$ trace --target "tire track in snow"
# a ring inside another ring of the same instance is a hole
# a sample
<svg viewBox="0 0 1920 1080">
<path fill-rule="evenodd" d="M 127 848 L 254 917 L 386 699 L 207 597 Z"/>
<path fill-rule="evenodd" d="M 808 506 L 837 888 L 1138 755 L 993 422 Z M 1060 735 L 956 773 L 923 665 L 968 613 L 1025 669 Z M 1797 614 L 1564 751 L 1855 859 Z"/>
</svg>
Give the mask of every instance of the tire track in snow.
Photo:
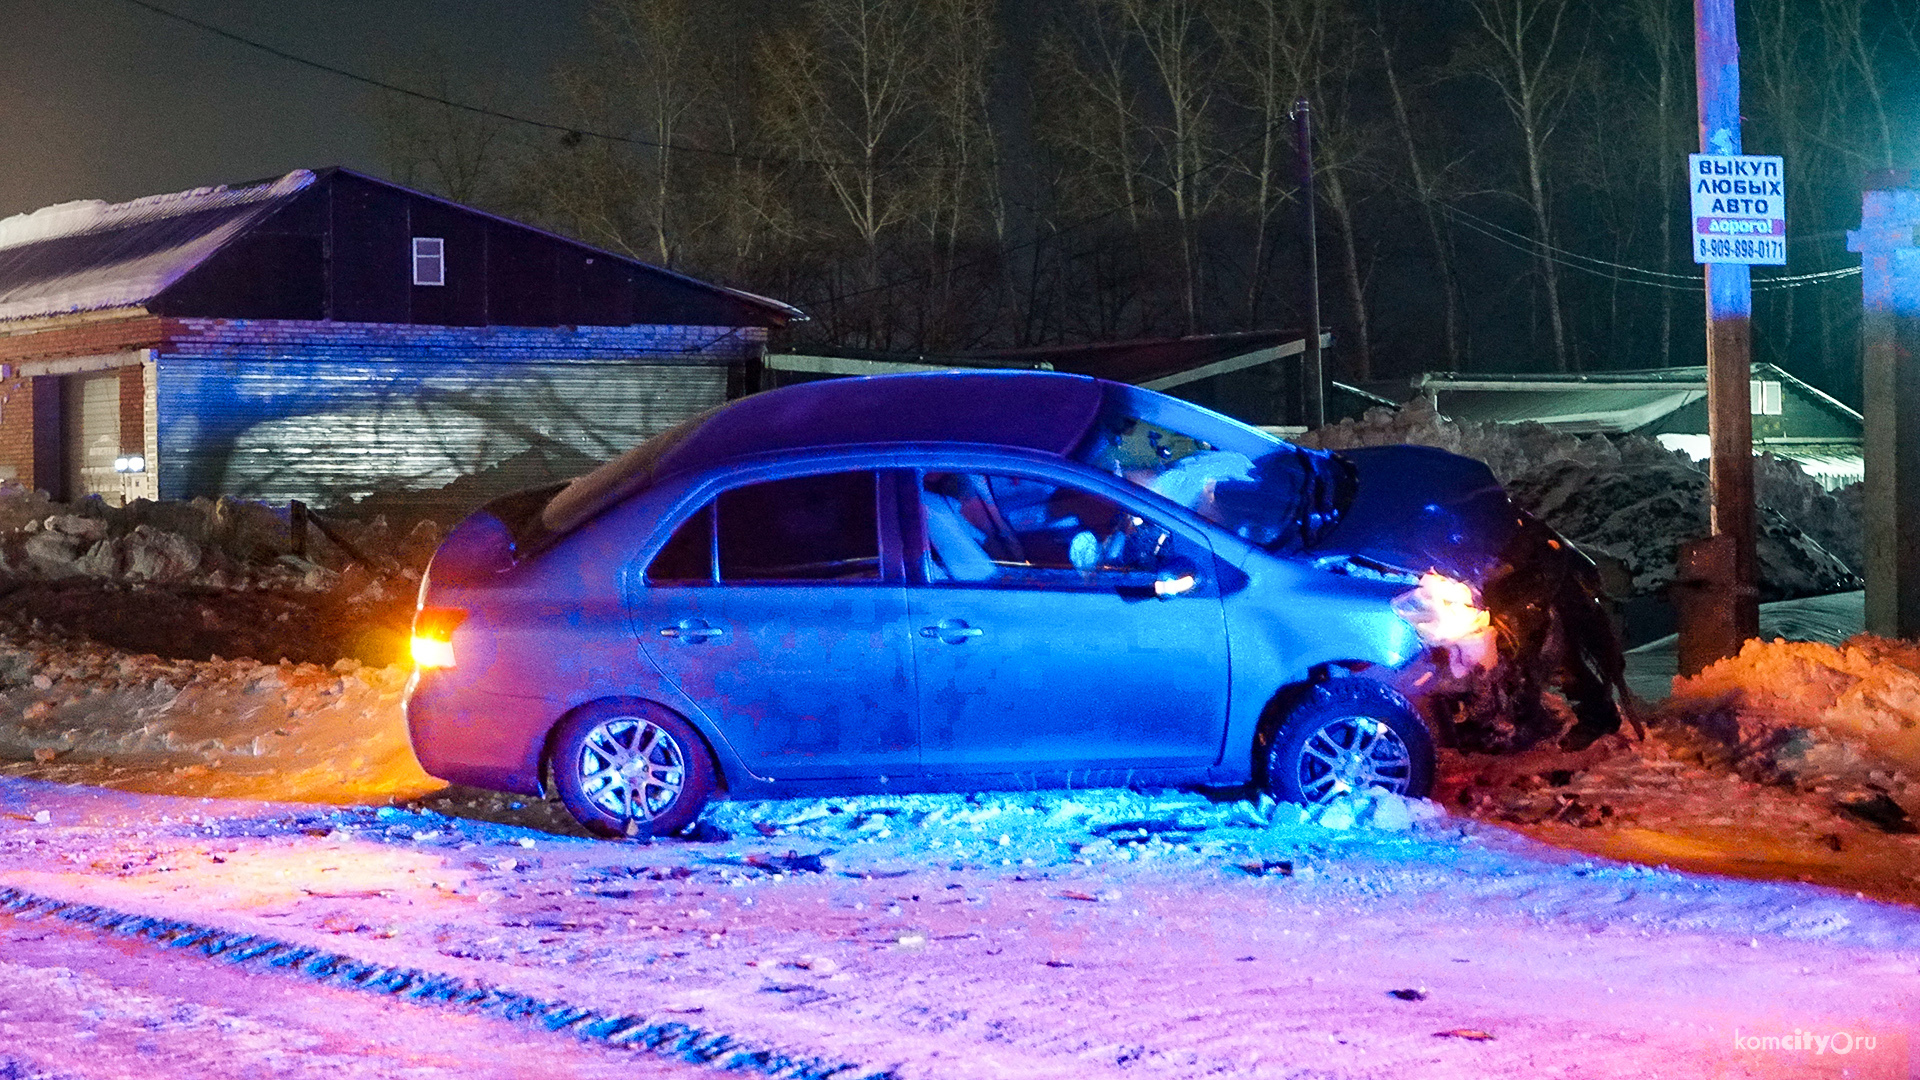
<svg viewBox="0 0 1920 1080">
<path fill-rule="evenodd" d="M 0 885 L 0 911 L 20 921 L 51 918 L 260 970 L 279 970 L 333 986 L 483 1014 L 612 1047 L 651 1052 L 728 1071 L 756 1073 L 780 1080 L 899 1080 L 891 1070 L 876 1070 L 851 1063 L 800 1057 L 724 1033 L 675 1021 L 662 1021 L 640 1015 L 602 1012 L 589 1007 L 502 990 L 475 980 L 413 968 L 382 965 L 261 935 L 234 932 L 181 920 L 131 914 L 98 905 L 74 903 Z M 7 1058 L 0 1058 L 0 1080 L 53 1080 Z"/>
</svg>

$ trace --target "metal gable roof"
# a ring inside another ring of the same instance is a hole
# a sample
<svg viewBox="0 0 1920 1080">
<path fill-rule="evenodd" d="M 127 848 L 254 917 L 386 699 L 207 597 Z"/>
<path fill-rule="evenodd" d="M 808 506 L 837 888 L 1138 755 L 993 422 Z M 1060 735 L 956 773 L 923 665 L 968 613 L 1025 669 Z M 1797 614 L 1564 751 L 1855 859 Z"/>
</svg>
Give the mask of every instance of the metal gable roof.
<svg viewBox="0 0 1920 1080">
<path fill-rule="evenodd" d="M 274 181 L 233 187 L 212 187 L 112 204 L 94 200 L 65 203 L 0 220 L 0 321 L 142 305 L 200 264 L 241 233 L 315 182 L 313 172 L 298 170 Z"/>
<path fill-rule="evenodd" d="M 1706 397 L 1706 368 L 1692 367 L 1565 374 L 1553 373 L 1427 373 L 1414 379 L 1412 388 L 1435 397 L 1438 412 L 1456 420 L 1483 422 L 1533 421 L 1568 432 L 1618 434 L 1637 430 Z M 1846 425 L 1860 426 L 1862 414 L 1772 363 L 1757 362 L 1751 365 L 1752 379 L 1779 381 Z"/>
<path fill-rule="evenodd" d="M 706 291 L 773 318 L 775 325 L 807 318 L 799 309 L 776 300 L 696 279 L 534 227 L 342 167 L 296 171 L 277 179 L 152 196 L 116 204 L 96 200 L 65 203 L 0 220 L 0 322 L 146 305 L 234 240 L 327 177 L 340 173 L 546 237 L 631 266 L 644 276 Z"/>
</svg>

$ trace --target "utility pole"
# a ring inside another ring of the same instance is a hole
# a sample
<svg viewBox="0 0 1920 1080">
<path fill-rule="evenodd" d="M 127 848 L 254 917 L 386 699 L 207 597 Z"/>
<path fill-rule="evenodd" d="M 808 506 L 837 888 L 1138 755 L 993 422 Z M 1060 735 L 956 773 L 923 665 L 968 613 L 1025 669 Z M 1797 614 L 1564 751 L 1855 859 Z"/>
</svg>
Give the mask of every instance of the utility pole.
<svg viewBox="0 0 1920 1080">
<path fill-rule="evenodd" d="M 1920 259 L 1913 258 L 1920 221 L 1920 172 L 1888 171 L 1869 176 L 1864 186 L 1861 228 L 1848 234 L 1849 250 L 1861 253 L 1863 272 L 1863 394 L 1866 443 L 1863 518 L 1866 564 L 1865 629 L 1884 637 L 1920 638 L 1920 481 Z"/>
<path fill-rule="evenodd" d="M 1751 278 L 1748 264 L 1708 261 L 1705 265 L 1708 406 L 1711 455 L 1711 536 L 1681 549 L 1677 596 L 1680 637 L 1678 645 L 1680 674 L 1690 674 L 1719 659 L 1737 654 L 1745 640 L 1758 636 L 1755 486 L 1752 453 L 1750 332 L 1751 316 Z M 1731 157 L 1741 154 L 1738 51 L 1733 0 L 1696 0 L 1696 58 L 1701 154 Z"/>
<path fill-rule="evenodd" d="M 1306 339 L 1302 360 L 1302 381 L 1303 423 L 1310 429 L 1323 426 L 1326 420 L 1324 394 L 1325 386 L 1320 327 L 1320 301 L 1317 262 L 1317 233 L 1310 105 L 1305 98 L 1300 98 L 1292 105 L 1291 118 L 1295 121 L 1302 208 L 1302 225 L 1305 254 Z"/>
</svg>

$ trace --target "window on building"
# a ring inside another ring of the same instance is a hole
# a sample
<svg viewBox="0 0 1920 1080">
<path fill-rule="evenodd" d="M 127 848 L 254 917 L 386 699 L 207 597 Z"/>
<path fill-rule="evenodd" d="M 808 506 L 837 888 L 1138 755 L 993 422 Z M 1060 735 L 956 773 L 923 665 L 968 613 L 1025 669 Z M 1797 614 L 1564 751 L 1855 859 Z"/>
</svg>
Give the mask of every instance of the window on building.
<svg viewBox="0 0 1920 1080">
<path fill-rule="evenodd" d="M 443 238 L 417 237 L 412 240 L 412 284 L 424 286 L 445 286 L 445 263 L 444 242 Z"/>
<path fill-rule="evenodd" d="M 1783 409 L 1782 382 L 1773 380 L 1751 380 L 1750 385 L 1750 397 L 1751 415 L 1781 416 Z"/>
</svg>

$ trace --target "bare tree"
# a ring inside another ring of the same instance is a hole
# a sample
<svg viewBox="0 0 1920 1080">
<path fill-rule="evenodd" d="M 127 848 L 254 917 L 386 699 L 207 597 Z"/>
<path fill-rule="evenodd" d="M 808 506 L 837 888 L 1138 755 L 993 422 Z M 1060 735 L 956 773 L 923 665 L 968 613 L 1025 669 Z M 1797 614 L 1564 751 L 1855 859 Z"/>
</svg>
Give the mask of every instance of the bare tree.
<svg viewBox="0 0 1920 1080">
<path fill-rule="evenodd" d="M 1450 370 L 1464 369 L 1465 338 L 1460 312 L 1459 284 L 1451 234 L 1442 216 L 1449 193 L 1446 177 L 1458 160 L 1435 170 L 1429 169 L 1415 132 L 1416 127 L 1394 56 L 1394 47 L 1380 24 L 1376 32 L 1395 130 L 1407 165 L 1414 199 L 1423 220 L 1442 294 L 1445 357 Z"/>
<path fill-rule="evenodd" d="M 1576 86 L 1584 50 L 1570 39 L 1569 0 L 1468 0 L 1482 31 L 1480 39 L 1461 53 L 1461 68 L 1490 82 L 1509 111 L 1520 134 L 1524 198 L 1533 221 L 1537 269 L 1544 287 L 1556 370 L 1573 370 L 1574 364 L 1562 304 L 1559 268 L 1553 253 L 1555 235 L 1547 174 L 1549 147 L 1571 92 Z"/>
<path fill-rule="evenodd" d="M 1858 80 L 1858 87 L 1865 97 L 1877 130 L 1877 153 L 1870 161 L 1881 168 L 1893 168 L 1894 141 L 1887 103 L 1887 90 L 1877 64 L 1877 26 L 1869 30 L 1865 0 L 1818 0 L 1824 39 Z"/>
<path fill-rule="evenodd" d="M 1302 19 L 1303 7 L 1316 6 L 1299 0 L 1247 0 L 1219 5 L 1214 17 L 1224 47 L 1222 71 L 1225 83 L 1256 129 L 1248 144 L 1235 157 L 1240 174 L 1251 182 L 1244 198 L 1253 226 L 1244 321 L 1249 328 L 1260 327 L 1272 252 L 1275 218 L 1282 206 L 1293 200 L 1298 188 L 1286 175 L 1294 159 L 1289 122 L 1292 104 L 1307 92 L 1306 58 L 1319 55 L 1319 19 Z"/>
<path fill-rule="evenodd" d="M 1077 174 L 1066 192 L 1070 209 L 1078 212 L 1117 210 L 1137 230 L 1147 212 L 1140 195 L 1142 138 L 1145 111 L 1128 67 L 1125 35 L 1105 0 L 1081 0 L 1081 17 L 1049 34 L 1041 45 L 1039 131 L 1042 141 L 1074 158 L 1070 171 Z"/>
<path fill-rule="evenodd" d="M 647 183 L 640 193 L 646 201 L 642 212 L 650 227 L 652 256 L 664 267 L 678 262 L 676 170 L 679 153 L 676 143 L 686 135 L 689 115 L 698 106 L 706 87 L 697 63 L 697 35 L 688 0 L 600 0 L 589 17 L 603 48 L 618 57 L 613 73 L 625 99 L 625 111 L 645 144 L 641 156 Z"/>
<path fill-rule="evenodd" d="M 999 151 L 989 100 L 992 55 L 1000 43 L 992 28 L 992 0 L 922 0 L 927 21 L 926 33 L 930 51 L 942 59 L 925 73 L 923 90 L 926 110 L 925 167 L 919 174 L 926 191 L 917 201 L 921 220 L 936 257 L 928 314 L 930 322 L 920 329 L 918 345 L 948 344 L 959 331 L 962 314 L 956 309 L 962 249 L 977 238 L 1004 245 L 1008 215 L 998 187 Z"/>
<path fill-rule="evenodd" d="M 1209 136 L 1216 61 L 1197 0 L 1110 0 L 1144 52 L 1166 107 L 1164 121 L 1147 126 L 1158 149 L 1159 187 L 1167 194 L 1174 218 L 1182 268 L 1181 304 L 1187 334 L 1197 329 L 1201 265 L 1196 249 L 1198 221 L 1208 208 L 1216 187 L 1209 174 L 1218 156 Z"/>
<path fill-rule="evenodd" d="M 426 188 L 461 203 L 487 205 L 498 202 L 506 187 L 512 149 L 503 120 L 479 112 L 386 91 L 376 91 L 371 106 L 379 157 L 401 183 Z M 422 94 L 445 101 L 459 101 L 490 109 L 498 96 L 489 84 L 459 84 L 448 74 L 452 67 L 444 57 L 430 55 L 418 67 L 426 78 L 416 87 Z"/>
<path fill-rule="evenodd" d="M 796 158 L 821 181 L 838 212 L 835 229 L 847 228 L 862 252 L 861 288 L 872 289 L 879 283 L 882 236 L 914 215 L 914 199 L 924 188 L 916 175 L 924 130 L 916 115 L 930 58 L 925 49 L 925 10 L 913 0 L 814 0 L 806 25 L 773 40 L 764 54 L 767 66 L 778 73 L 767 102 L 767 120 L 772 144 Z"/>
<path fill-rule="evenodd" d="M 1627 0 L 1625 16 L 1650 62 L 1644 88 L 1652 132 L 1650 150 L 1655 162 L 1655 205 L 1662 209 L 1657 216 L 1659 269 L 1671 272 L 1675 265 L 1674 207 L 1683 194 L 1685 180 L 1679 164 L 1686 144 L 1681 133 L 1687 129 L 1690 112 L 1686 83 L 1687 42 L 1677 32 L 1676 10 L 1687 7 L 1681 0 Z M 1676 293 L 1669 289 L 1660 289 L 1661 314 L 1658 346 L 1661 367 L 1671 366 Z"/>
</svg>

